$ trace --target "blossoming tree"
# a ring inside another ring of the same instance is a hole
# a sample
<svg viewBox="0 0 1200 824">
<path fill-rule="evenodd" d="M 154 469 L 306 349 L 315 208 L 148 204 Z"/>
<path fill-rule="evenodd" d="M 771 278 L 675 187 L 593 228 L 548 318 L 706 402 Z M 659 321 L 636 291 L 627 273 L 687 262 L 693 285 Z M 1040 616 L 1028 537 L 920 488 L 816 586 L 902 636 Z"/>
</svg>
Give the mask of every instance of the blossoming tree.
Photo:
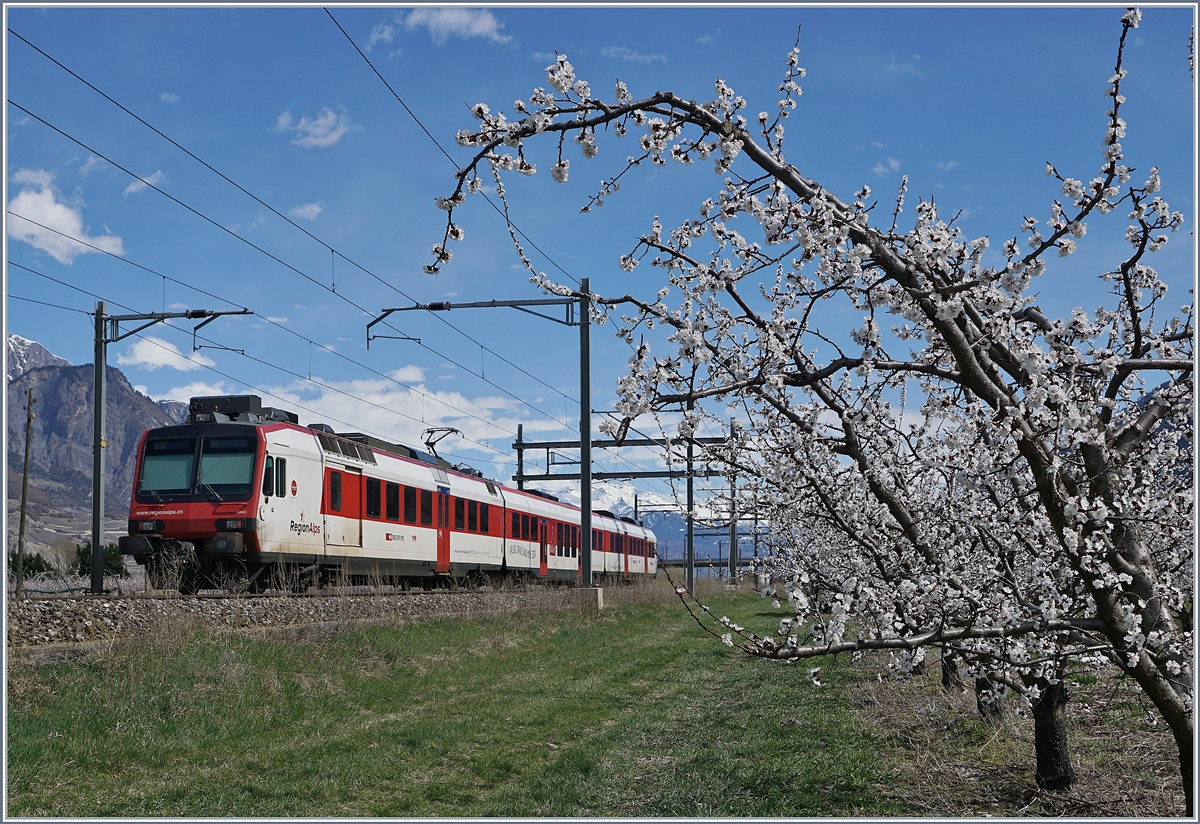
<svg viewBox="0 0 1200 824">
<path fill-rule="evenodd" d="M 1043 222 L 1026 217 L 1001 250 L 1002 263 L 984 263 L 988 238 L 969 239 L 930 202 L 918 202 L 911 227 L 900 227 L 907 184 L 881 222 L 866 186 L 847 202 L 786 161 L 783 150 L 786 121 L 800 93 L 799 47 L 790 52 L 776 109 L 748 119 L 745 100 L 718 79 L 715 98 L 702 104 L 664 91 L 636 100 L 620 81 L 610 102 L 597 97 L 562 54 L 547 69 L 548 86 L 515 103 L 515 120 L 480 103 L 472 109 L 479 125 L 457 137 L 475 152 L 448 198 L 438 198 L 448 224 L 427 271 L 435 273 L 450 260 L 449 241 L 463 237 L 454 211 L 490 177 L 503 198 L 505 172 L 535 173 L 523 150 L 529 140 L 558 140 L 552 178 L 565 183 L 571 164 L 563 153 L 570 135 L 588 159 L 598 153 L 599 133 L 640 131 L 638 152 L 590 198 L 585 211 L 615 194 L 626 171 L 643 163 L 712 161 L 724 184 L 693 218 L 666 232 L 657 219 L 619 264 L 630 271 L 646 260 L 664 272 L 656 297 L 591 295 L 598 321 L 619 313 L 618 332 L 627 339 L 664 326 L 675 351 L 659 357 L 643 339 L 618 387 L 624 420 L 690 405 L 679 431 L 686 438 L 716 400 L 741 408 L 742 423 L 718 456 L 742 480 L 740 512 L 752 507 L 780 534 L 796 538 L 772 559 L 798 615 L 765 638 L 726 623 L 724 640 L 760 657 L 796 661 L 841 652 L 890 651 L 899 672 L 918 664 L 931 646 L 1028 698 L 1034 706 L 1039 782 L 1053 789 L 1071 784 L 1062 720 L 1064 667 L 1069 660 L 1106 660 L 1137 682 L 1174 734 L 1190 813 L 1193 751 L 1192 312 L 1167 309 L 1165 284 L 1147 260 L 1184 221 L 1162 200 L 1157 168 L 1136 183 L 1121 147 L 1125 40 L 1141 18 L 1134 9 L 1122 16 L 1099 172 L 1087 182 L 1045 167 L 1062 187 Z M 1089 221 L 1123 219 L 1128 250 L 1099 280 L 1090 298 L 1104 305 L 1053 319 L 1036 304 L 1031 287 L 1085 238 Z M 864 317 L 861 326 L 842 334 L 829 331 L 824 306 L 838 300 Z M 573 293 L 534 270 L 512 234 L 535 283 L 556 295 Z M 910 383 L 920 414 L 902 414 Z"/>
</svg>

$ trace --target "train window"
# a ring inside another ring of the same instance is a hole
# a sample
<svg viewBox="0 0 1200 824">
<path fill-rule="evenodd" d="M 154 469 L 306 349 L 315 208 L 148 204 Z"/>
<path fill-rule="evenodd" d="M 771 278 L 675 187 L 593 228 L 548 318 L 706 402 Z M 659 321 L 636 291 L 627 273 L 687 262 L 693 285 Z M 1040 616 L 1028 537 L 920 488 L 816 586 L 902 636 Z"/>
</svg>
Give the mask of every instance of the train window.
<svg viewBox="0 0 1200 824">
<path fill-rule="evenodd" d="M 206 437 L 202 439 L 196 478 L 196 492 L 213 496 L 219 500 L 246 500 L 252 495 L 255 481 L 253 474 L 258 448 L 257 436 L 243 437 Z"/>
<path fill-rule="evenodd" d="M 478 502 L 474 500 L 467 501 L 467 527 L 468 531 L 475 532 L 479 531 L 478 514 Z"/>
<path fill-rule="evenodd" d="M 265 460 L 265 465 L 263 477 L 262 494 L 266 497 L 272 496 L 275 484 L 274 469 L 274 461 L 273 457 L 268 455 Z"/>
<path fill-rule="evenodd" d="M 479 507 L 479 527 L 481 532 L 486 534 L 490 533 L 489 516 L 489 504 L 480 502 Z"/>
<path fill-rule="evenodd" d="M 275 461 L 275 479 L 276 489 L 275 493 L 277 497 L 286 498 L 288 489 L 287 484 L 286 459 L 278 457 Z"/>
<path fill-rule="evenodd" d="M 577 557 L 580 539 L 580 527 L 572 527 L 572 536 L 571 557 Z"/>
<path fill-rule="evenodd" d="M 531 533 L 530 516 L 525 514 L 521 514 L 521 538 L 524 540 L 531 540 Z"/>
<path fill-rule="evenodd" d="M 385 496 L 386 518 L 391 521 L 399 521 L 400 517 L 400 489 L 399 485 L 395 483 L 387 482 L 385 486 Z"/>
<path fill-rule="evenodd" d="M 429 490 L 420 490 L 420 521 L 422 525 L 433 525 L 433 493 Z"/>
<path fill-rule="evenodd" d="M 366 478 L 366 514 L 368 517 L 381 518 L 381 489 L 382 485 L 380 480 L 375 478 Z"/>
<path fill-rule="evenodd" d="M 455 529 L 462 530 L 465 528 L 465 500 L 461 498 L 455 498 Z"/>
<path fill-rule="evenodd" d="M 514 512 L 511 514 L 510 537 L 513 538 L 519 538 L 520 528 L 520 517 L 519 513 Z"/>
<path fill-rule="evenodd" d="M 557 554 L 561 555 L 561 551 L 563 546 L 563 530 L 564 526 L 560 521 L 557 525 L 557 538 L 556 542 Z"/>
<path fill-rule="evenodd" d="M 404 522 L 414 525 L 417 521 L 417 489 L 410 486 L 404 486 Z"/>
<path fill-rule="evenodd" d="M 329 485 L 330 501 L 330 510 L 337 512 L 342 510 L 342 472 L 333 469 L 330 473 Z"/>
</svg>

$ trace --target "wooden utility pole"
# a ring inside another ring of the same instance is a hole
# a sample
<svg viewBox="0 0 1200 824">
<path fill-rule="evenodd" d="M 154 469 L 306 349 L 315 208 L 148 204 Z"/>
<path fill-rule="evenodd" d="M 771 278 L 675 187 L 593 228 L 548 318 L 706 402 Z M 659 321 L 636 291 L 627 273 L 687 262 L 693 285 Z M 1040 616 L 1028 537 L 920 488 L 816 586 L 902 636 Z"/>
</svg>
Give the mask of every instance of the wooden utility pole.
<svg viewBox="0 0 1200 824">
<path fill-rule="evenodd" d="M 25 446 L 19 531 L 15 567 L 15 593 L 17 599 L 21 599 L 23 595 L 24 560 L 24 544 L 29 472 L 31 437 L 32 433 L 33 407 L 35 400 L 32 386 L 28 389 L 27 410 L 27 420 L 25 436 Z"/>
</svg>

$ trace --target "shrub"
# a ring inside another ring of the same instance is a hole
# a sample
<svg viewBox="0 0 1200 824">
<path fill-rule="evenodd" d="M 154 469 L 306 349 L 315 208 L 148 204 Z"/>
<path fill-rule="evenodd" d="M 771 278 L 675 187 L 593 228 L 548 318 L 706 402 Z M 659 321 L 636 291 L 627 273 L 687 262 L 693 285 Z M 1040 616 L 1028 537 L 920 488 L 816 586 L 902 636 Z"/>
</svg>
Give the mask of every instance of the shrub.
<svg viewBox="0 0 1200 824">
<path fill-rule="evenodd" d="M 53 571 L 50 565 L 40 553 L 33 553 L 25 552 L 23 560 L 23 577 L 27 579 L 42 573 Z M 16 562 L 16 551 L 9 552 L 8 561 L 10 575 L 15 576 Z"/>
<path fill-rule="evenodd" d="M 117 576 L 124 577 L 128 575 L 122 555 L 117 544 L 109 542 L 104 549 L 103 573 L 107 576 Z M 77 573 L 82 576 L 87 577 L 91 576 L 92 562 L 92 555 L 91 542 L 77 546 L 76 559 Z"/>
</svg>

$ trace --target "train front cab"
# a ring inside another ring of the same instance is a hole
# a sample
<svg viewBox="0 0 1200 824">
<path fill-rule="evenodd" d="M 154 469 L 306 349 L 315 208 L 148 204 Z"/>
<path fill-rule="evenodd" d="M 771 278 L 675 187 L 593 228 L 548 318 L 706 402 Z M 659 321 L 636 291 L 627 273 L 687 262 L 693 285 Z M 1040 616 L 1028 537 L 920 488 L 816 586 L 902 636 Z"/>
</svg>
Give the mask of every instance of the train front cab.
<svg viewBox="0 0 1200 824">
<path fill-rule="evenodd" d="M 254 510 L 263 452 L 259 428 L 249 424 L 213 424 L 164 427 L 149 431 L 142 437 L 129 514 L 128 535 L 118 539 L 122 553 L 132 555 L 139 564 L 147 565 L 152 578 L 176 577 L 182 590 L 198 587 L 200 574 L 214 572 L 213 557 L 242 557 L 258 551 L 257 518 Z"/>
</svg>

